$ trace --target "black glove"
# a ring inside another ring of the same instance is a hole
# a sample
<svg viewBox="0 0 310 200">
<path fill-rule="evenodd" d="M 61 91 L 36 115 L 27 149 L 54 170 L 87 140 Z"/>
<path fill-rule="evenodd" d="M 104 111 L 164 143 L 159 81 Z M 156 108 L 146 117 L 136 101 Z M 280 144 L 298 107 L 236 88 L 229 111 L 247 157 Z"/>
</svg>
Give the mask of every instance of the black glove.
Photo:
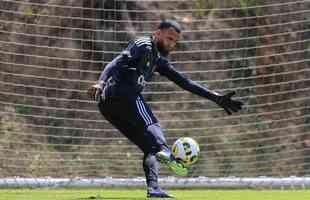
<svg viewBox="0 0 310 200">
<path fill-rule="evenodd" d="M 237 112 L 242 109 L 243 103 L 243 102 L 236 100 L 231 99 L 232 96 L 235 95 L 235 92 L 233 91 L 227 94 L 223 95 L 218 95 L 215 100 L 215 104 L 216 103 L 226 111 L 229 116 L 230 114 L 231 116 L 232 112 Z"/>
</svg>

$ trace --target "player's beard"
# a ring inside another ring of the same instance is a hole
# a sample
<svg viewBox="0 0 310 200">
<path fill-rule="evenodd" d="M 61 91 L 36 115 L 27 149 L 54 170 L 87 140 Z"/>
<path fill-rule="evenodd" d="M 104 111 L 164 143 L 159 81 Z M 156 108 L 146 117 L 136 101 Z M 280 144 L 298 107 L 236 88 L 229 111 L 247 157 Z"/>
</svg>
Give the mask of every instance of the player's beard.
<svg viewBox="0 0 310 200">
<path fill-rule="evenodd" d="M 166 47 L 165 49 L 165 46 L 160 42 L 158 42 L 157 46 L 158 50 L 162 56 L 167 57 L 169 55 L 170 51 L 169 50 L 168 51 Z"/>
</svg>

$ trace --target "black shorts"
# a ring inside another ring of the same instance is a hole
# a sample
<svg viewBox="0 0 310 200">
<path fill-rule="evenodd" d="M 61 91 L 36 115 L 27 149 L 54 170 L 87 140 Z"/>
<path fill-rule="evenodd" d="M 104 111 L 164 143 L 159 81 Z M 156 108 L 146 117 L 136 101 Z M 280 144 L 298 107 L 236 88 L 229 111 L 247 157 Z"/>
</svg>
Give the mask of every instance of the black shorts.
<svg viewBox="0 0 310 200">
<path fill-rule="evenodd" d="M 152 112 L 150 107 L 145 102 L 142 96 L 138 95 L 139 96 L 131 96 L 111 98 L 107 98 L 104 102 L 100 101 L 99 104 L 99 109 L 102 115 L 115 127 L 125 136 L 131 141 L 139 147 L 144 153 L 157 152 L 159 148 L 155 138 L 150 134 L 148 133 L 147 128 L 148 126 L 153 124 L 158 123 L 158 121 Z"/>
</svg>

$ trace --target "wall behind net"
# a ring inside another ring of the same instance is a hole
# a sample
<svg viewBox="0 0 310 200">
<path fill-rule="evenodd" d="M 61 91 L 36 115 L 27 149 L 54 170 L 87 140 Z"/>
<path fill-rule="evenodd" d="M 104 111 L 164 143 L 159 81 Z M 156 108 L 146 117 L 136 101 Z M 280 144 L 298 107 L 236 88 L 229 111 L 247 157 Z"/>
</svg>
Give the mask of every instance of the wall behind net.
<svg viewBox="0 0 310 200">
<path fill-rule="evenodd" d="M 175 67 L 187 77 L 222 93 L 236 90 L 236 98 L 246 102 L 245 110 L 240 113 L 229 116 L 213 103 L 182 90 L 163 77 L 156 76 L 143 93 L 160 121 L 170 145 L 179 137 L 190 136 L 196 139 L 201 146 L 202 151 L 200 161 L 192 167 L 190 176 L 225 177 L 229 176 L 246 177 L 268 176 L 281 177 L 294 175 L 304 176 L 310 173 L 309 100 L 310 90 L 309 67 L 310 3 L 305 0 L 270 0 L 253 1 L 249 0 L 205 1 L 198 0 L 184 1 L 161 0 L 145 1 L 118 0 L 106 1 L 92 0 L 78 1 L 44 0 L 30 1 L 0 0 L 0 177 L 41 177 L 45 176 L 58 177 L 130 177 L 143 176 L 141 159 L 143 154 L 116 130 L 99 114 L 96 104 L 89 99 L 85 91 L 98 77 L 103 67 L 125 47 L 128 40 L 136 36 L 147 35 L 153 31 L 161 19 L 172 18 L 180 22 L 184 30 L 176 51 L 172 53 L 170 58 Z M 161 166 L 161 176 L 173 175 Z"/>
</svg>

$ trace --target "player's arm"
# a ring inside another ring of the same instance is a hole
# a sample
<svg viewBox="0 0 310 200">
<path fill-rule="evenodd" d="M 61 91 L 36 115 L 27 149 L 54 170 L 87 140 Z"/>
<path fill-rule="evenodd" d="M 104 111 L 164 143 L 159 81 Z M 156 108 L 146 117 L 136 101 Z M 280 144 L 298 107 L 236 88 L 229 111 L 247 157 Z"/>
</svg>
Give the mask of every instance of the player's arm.
<svg viewBox="0 0 310 200">
<path fill-rule="evenodd" d="M 229 115 L 242 109 L 243 103 L 240 101 L 234 100 L 230 98 L 235 94 L 235 92 L 231 92 L 227 94 L 223 95 L 208 89 L 209 88 L 203 87 L 203 86 L 188 79 L 181 74 L 177 71 L 174 68 L 167 60 L 163 58 L 159 58 L 157 71 L 162 75 L 166 76 L 168 79 L 172 81 L 185 90 L 186 90 L 199 96 L 204 97 L 216 103 L 226 111 Z"/>
<path fill-rule="evenodd" d="M 101 73 L 99 78 L 97 82 L 89 87 L 87 93 L 88 91 L 88 94 L 93 100 L 98 101 L 100 96 L 101 96 L 103 89 L 107 81 L 112 74 L 113 70 L 115 70 L 120 66 L 120 62 L 122 62 L 122 55 L 120 55 L 113 59 L 113 61 L 106 65 L 104 69 Z"/>
<path fill-rule="evenodd" d="M 130 53 L 128 51 L 128 46 L 121 54 L 114 58 L 111 62 L 106 65 L 104 69 L 101 73 L 99 78 L 97 82 L 89 87 L 88 90 L 88 94 L 91 98 L 92 99 L 96 101 L 99 101 L 100 96 L 102 96 L 102 92 L 107 82 L 112 75 L 114 71 L 118 70 L 118 69 L 128 62 L 129 62 L 130 57 Z"/>
<path fill-rule="evenodd" d="M 88 89 L 88 93 L 91 98 L 96 101 L 98 101 L 100 96 L 101 96 L 103 89 L 106 84 L 106 83 L 112 75 L 114 71 L 119 70 L 119 68 L 123 67 L 127 67 L 130 65 L 138 65 L 137 61 L 140 61 L 142 57 L 143 58 L 149 55 L 150 53 L 150 44 L 139 43 L 138 45 L 133 41 L 131 41 L 128 45 L 127 47 L 120 55 L 113 59 L 110 63 L 106 65 L 99 78 L 98 81 L 89 88 Z"/>
</svg>

